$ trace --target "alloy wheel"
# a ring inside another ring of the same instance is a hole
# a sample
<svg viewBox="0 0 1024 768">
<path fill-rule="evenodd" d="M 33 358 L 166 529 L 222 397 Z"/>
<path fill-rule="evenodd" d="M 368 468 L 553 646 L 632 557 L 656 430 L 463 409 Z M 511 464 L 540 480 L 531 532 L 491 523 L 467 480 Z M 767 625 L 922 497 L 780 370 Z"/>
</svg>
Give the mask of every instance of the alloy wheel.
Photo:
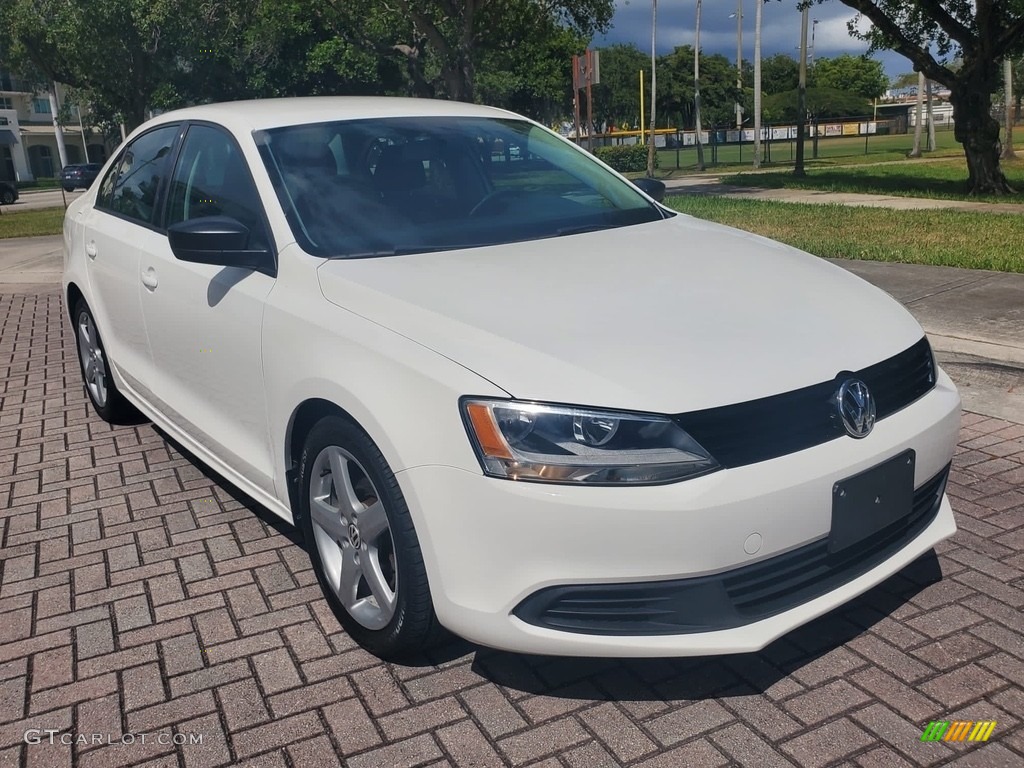
<svg viewBox="0 0 1024 768">
<path fill-rule="evenodd" d="M 83 312 L 79 314 L 78 327 L 78 347 L 86 385 L 95 404 L 101 408 L 106 405 L 108 394 L 106 382 L 106 366 L 103 350 L 99 342 L 95 327 L 88 312 Z"/>
<path fill-rule="evenodd" d="M 397 605 L 398 573 L 390 524 L 378 491 L 364 468 L 350 453 L 337 446 L 328 446 L 318 453 L 312 468 L 309 490 L 310 519 L 325 579 L 347 612 L 363 627 L 373 630 L 385 628 L 394 616 Z"/>
</svg>

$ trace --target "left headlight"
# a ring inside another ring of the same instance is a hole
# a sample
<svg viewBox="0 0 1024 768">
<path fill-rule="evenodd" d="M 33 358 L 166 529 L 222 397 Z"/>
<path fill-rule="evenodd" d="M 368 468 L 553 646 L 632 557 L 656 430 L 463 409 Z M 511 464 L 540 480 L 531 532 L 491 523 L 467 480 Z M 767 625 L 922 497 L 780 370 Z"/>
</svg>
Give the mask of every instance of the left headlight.
<svg viewBox="0 0 1024 768">
<path fill-rule="evenodd" d="M 466 427 L 486 475 L 508 479 L 570 484 L 615 485 L 636 485 L 674 482 L 718 469 L 719 465 L 711 455 L 671 419 L 665 416 L 506 400 L 464 399 L 461 404 Z"/>
</svg>

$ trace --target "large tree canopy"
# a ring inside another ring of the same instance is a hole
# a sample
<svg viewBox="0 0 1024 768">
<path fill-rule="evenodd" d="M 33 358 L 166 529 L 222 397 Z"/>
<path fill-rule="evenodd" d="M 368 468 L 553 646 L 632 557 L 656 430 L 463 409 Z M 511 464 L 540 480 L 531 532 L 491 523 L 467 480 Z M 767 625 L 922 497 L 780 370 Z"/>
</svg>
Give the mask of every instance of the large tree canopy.
<svg viewBox="0 0 1024 768">
<path fill-rule="evenodd" d="M 850 33 L 869 41 L 874 49 L 893 49 L 908 58 L 916 71 L 948 88 L 954 112 L 956 138 L 963 145 L 968 165 L 970 187 L 976 193 L 1003 193 L 1012 192 L 999 165 L 999 122 L 991 115 L 992 95 L 1000 86 L 1002 58 L 1024 52 L 1024 0 L 839 0 L 844 4 L 856 10 L 872 24 L 866 32 L 860 31 L 856 20 L 850 24 Z M 961 64 L 957 69 L 950 65 L 955 58 Z"/>
<path fill-rule="evenodd" d="M 92 100 L 96 112 L 134 126 L 143 120 L 147 109 L 176 107 L 199 102 L 266 96 L 403 93 L 474 101 L 479 86 L 488 101 L 542 117 L 571 105 L 571 55 L 582 51 L 593 32 L 607 29 L 614 0 L 276 0 L 270 3 L 247 0 L 3 0 L 0 4 L 0 51 L 5 51 L 5 67 L 16 69 L 38 68 L 45 80 L 60 80 Z"/>
<path fill-rule="evenodd" d="M 474 101 L 477 70 L 485 53 L 492 49 L 536 42 L 538 36 L 550 37 L 555 28 L 567 29 L 588 41 L 595 32 L 607 30 L 614 8 L 613 0 L 332 0 L 331 8 L 339 20 L 338 34 L 351 39 L 353 29 L 364 29 L 363 40 L 381 51 L 391 51 L 405 56 L 418 92 L 438 91 L 450 99 Z M 437 83 L 430 83 L 427 70 L 420 62 L 427 51 L 438 73 Z"/>
<path fill-rule="evenodd" d="M 833 58 L 818 58 L 813 69 L 812 86 L 852 92 L 867 100 L 882 96 L 888 87 L 888 82 L 881 62 L 866 56 L 854 56 L 847 53 Z"/>
</svg>

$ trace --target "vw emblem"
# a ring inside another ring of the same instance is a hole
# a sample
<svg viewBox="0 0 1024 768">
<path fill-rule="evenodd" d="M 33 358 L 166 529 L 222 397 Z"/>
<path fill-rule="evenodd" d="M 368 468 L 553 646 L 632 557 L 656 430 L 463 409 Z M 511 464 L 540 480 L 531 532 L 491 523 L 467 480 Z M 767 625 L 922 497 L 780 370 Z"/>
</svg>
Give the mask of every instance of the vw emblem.
<svg viewBox="0 0 1024 768">
<path fill-rule="evenodd" d="M 857 439 L 865 437 L 872 431 L 876 418 L 876 408 L 874 400 L 866 384 L 857 379 L 848 379 L 840 387 L 836 395 L 836 406 L 847 433 Z"/>
<path fill-rule="evenodd" d="M 354 524 L 350 524 L 348 531 L 349 542 L 354 549 L 359 549 L 361 544 L 359 528 Z"/>
</svg>

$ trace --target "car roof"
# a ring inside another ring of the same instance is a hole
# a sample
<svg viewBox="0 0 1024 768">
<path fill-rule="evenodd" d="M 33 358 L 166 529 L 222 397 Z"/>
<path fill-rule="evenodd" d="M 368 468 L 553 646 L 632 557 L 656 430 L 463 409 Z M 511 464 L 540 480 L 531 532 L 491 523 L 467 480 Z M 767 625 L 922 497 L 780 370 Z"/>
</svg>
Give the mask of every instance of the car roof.
<svg viewBox="0 0 1024 768">
<path fill-rule="evenodd" d="M 224 125 L 238 133 L 285 126 L 353 119 L 432 116 L 507 118 L 520 116 L 501 109 L 453 101 L 397 97 L 332 97 L 302 97 L 226 102 L 186 108 L 163 114 L 145 124 L 148 128 L 163 123 L 185 120 L 207 120 Z"/>
</svg>

